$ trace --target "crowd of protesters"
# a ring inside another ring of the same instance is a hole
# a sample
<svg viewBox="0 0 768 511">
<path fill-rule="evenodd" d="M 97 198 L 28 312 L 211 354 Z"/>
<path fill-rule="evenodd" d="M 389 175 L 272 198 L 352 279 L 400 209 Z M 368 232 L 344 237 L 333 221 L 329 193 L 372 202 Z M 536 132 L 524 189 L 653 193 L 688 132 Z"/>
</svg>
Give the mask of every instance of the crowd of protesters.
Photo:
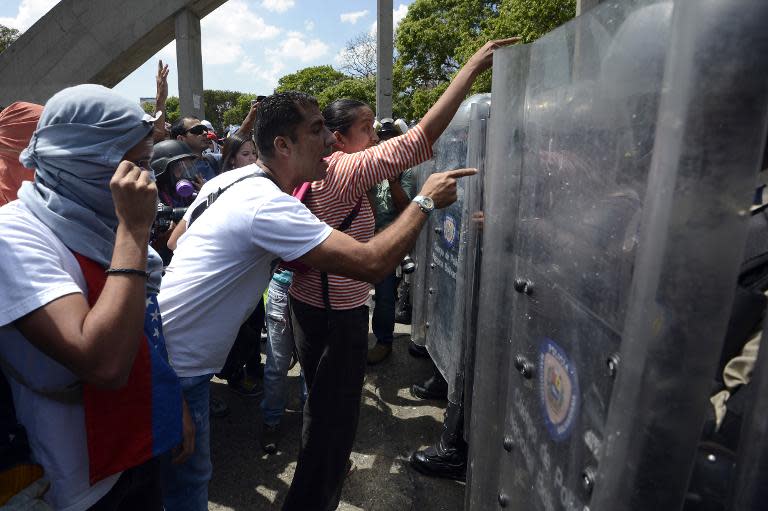
<svg viewBox="0 0 768 511">
<path fill-rule="evenodd" d="M 366 104 L 340 98 L 321 112 L 314 97 L 298 92 L 275 93 L 254 104 L 238 130 L 219 141 L 209 123 L 186 113 L 170 127 L 162 113 L 167 95 L 168 66 L 158 64 L 156 116 L 109 89 L 98 85 L 79 85 L 59 91 L 43 106 L 18 102 L 0 111 L 0 241 L 0 288 L 0 364 L 14 407 L 15 418 L 27 433 L 30 463 L 39 464 L 50 487 L 37 492 L 51 508 L 67 510 L 207 510 L 211 476 L 210 421 L 227 404 L 211 402 L 210 381 L 217 374 L 247 393 L 248 364 L 260 344 L 265 290 L 267 351 L 263 379 L 261 448 L 275 453 L 286 399 L 286 377 L 295 350 L 305 378 L 302 434 L 296 470 L 283 505 L 284 510 L 325 510 L 337 508 L 356 432 L 366 363 L 379 363 L 391 352 L 395 272 L 432 211 L 456 201 L 456 180 L 474 173 L 472 168 L 432 174 L 416 195 L 404 172 L 431 157 L 431 146 L 447 126 L 479 73 L 490 68 L 493 50 L 517 39 L 488 42 L 472 56 L 420 123 L 381 143 L 374 127 L 374 111 Z M 370 283 L 377 286 L 376 348 L 368 353 Z"/>
</svg>

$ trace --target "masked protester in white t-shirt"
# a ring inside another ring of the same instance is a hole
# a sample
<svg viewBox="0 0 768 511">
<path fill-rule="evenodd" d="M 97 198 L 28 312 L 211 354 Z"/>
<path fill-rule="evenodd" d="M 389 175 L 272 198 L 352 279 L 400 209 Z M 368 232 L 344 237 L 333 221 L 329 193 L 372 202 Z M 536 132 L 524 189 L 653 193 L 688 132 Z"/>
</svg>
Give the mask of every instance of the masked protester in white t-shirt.
<svg viewBox="0 0 768 511">
<path fill-rule="evenodd" d="M 0 363 L 12 391 L 17 419 L 27 430 L 33 461 L 40 463 L 51 486 L 45 498 L 54 509 L 79 510 L 98 504 L 114 509 L 128 501 L 143 509 L 161 509 L 156 456 L 182 443 L 182 398 L 178 380 L 163 356 L 162 327 L 155 299 L 161 266 L 158 255 L 147 248 L 158 194 L 147 164 L 152 154 L 152 119 L 138 105 L 101 86 L 83 85 L 61 90 L 48 101 L 27 149 L 21 154 L 21 163 L 36 170 L 35 181 L 23 184 L 18 199 L 0 208 L 0 253 L 4 254 L 0 277 Z M 187 416 L 186 443 L 175 459 L 182 462 L 192 450 L 192 423 Z M 158 402 L 164 405 L 158 416 L 152 406 Z"/>
</svg>

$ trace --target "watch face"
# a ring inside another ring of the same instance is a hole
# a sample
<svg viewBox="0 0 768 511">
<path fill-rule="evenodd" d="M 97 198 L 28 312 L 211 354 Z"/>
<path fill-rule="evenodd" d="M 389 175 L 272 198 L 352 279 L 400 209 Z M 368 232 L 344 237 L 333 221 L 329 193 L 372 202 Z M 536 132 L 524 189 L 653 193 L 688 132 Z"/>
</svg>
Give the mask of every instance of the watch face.
<svg viewBox="0 0 768 511">
<path fill-rule="evenodd" d="M 434 209 L 434 201 L 429 197 L 424 197 L 422 200 L 425 207 L 430 210 Z"/>
</svg>

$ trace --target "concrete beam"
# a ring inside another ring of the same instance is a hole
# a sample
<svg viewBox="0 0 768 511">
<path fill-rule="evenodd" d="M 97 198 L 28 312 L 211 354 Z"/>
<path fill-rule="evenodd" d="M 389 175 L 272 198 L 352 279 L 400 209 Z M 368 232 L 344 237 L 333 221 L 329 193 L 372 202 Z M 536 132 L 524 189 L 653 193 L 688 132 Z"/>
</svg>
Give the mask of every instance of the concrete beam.
<svg viewBox="0 0 768 511">
<path fill-rule="evenodd" d="M 393 0 L 377 0 L 377 64 L 376 87 L 376 119 L 392 117 L 392 85 L 393 63 Z"/>
<path fill-rule="evenodd" d="M 43 103 L 52 95 L 63 88 L 82 83 L 98 83 L 112 88 L 175 38 L 175 14 L 186 8 L 201 19 L 227 0 L 130 0 L 62 0 L 0 55 L 0 105 L 6 105 L 14 101 L 21 100 Z M 154 83 L 148 85 L 154 92 Z"/>
<path fill-rule="evenodd" d="M 175 23 L 178 76 L 178 84 L 180 103 L 180 110 L 183 116 L 192 115 L 201 119 L 205 118 L 203 99 L 203 77 L 201 47 L 200 19 L 191 10 L 185 9 L 176 15 Z"/>
<path fill-rule="evenodd" d="M 603 0 L 577 0 L 576 11 L 576 17 L 582 14 L 588 10 L 598 5 Z"/>
</svg>

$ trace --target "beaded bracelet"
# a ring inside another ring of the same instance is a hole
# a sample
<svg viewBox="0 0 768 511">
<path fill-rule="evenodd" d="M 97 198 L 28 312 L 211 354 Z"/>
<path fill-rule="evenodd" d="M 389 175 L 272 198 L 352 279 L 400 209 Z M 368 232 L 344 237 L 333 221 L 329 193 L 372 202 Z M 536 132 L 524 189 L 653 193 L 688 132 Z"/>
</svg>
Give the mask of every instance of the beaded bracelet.
<svg viewBox="0 0 768 511">
<path fill-rule="evenodd" d="M 116 274 L 121 275 L 138 275 L 142 276 L 147 279 L 150 277 L 150 273 L 146 271 L 137 269 L 129 268 L 109 268 L 104 272 L 108 275 Z"/>
</svg>

